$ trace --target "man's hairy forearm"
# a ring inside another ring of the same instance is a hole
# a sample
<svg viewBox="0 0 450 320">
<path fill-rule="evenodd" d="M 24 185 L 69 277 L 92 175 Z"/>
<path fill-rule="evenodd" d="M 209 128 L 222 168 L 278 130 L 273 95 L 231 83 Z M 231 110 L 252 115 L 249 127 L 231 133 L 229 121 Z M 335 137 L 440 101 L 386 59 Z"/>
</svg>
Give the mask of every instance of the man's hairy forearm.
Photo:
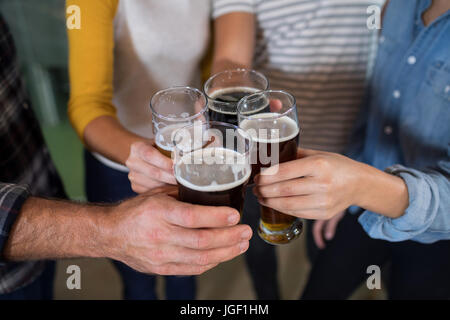
<svg viewBox="0 0 450 320">
<path fill-rule="evenodd" d="M 110 233 L 107 216 L 110 207 L 84 205 L 62 201 L 57 201 L 31 197 L 24 204 L 10 233 L 8 242 L 4 250 L 3 254 L 6 259 L 12 261 L 34 260 L 58 258 L 81 257 L 104 257 L 109 255 L 106 251 L 108 242 L 107 238 Z"/>
</svg>

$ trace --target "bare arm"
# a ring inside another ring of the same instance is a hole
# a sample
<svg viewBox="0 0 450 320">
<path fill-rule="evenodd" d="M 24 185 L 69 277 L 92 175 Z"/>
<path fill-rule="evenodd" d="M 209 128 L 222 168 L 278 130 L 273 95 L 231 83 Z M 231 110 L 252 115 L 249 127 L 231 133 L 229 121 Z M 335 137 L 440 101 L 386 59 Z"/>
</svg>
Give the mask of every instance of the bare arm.
<svg viewBox="0 0 450 320">
<path fill-rule="evenodd" d="M 144 142 L 150 145 L 153 143 L 153 139 L 147 139 L 137 135 L 129 131 L 122 126 L 116 118 L 108 116 L 101 116 L 91 121 L 86 127 L 84 131 L 84 140 L 86 145 L 89 149 L 99 153 L 108 158 L 119 163 L 124 164 L 129 156 L 130 155 L 131 145 L 136 142 Z"/>
<path fill-rule="evenodd" d="M 134 198 L 115 206 L 105 206 L 83 205 L 69 202 L 32 198 L 25 201 L 11 230 L 2 254 L 6 260 L 17 261 L 56 258 L 81 257 L 106 257 L 121 261 L 141 272 L 163 274 L 199 274 L 246 251 L 252 230 L 246 225 L 236 225 L 241 217 L 234 209 L 223 207 L 203 207 L 180 202 L 166 194 L 176 192 L 176 188 L 164 188 Z"/>
<path fill-rule="evenodd" d="M 8 260 L 15 261 L 76 257 L 99 257 L 106 256 L 107 238 L 109 231 L 106 217 L 107 207 L 83 205 L 62 201 L 55 201 L 31 197 L 25 202 L 8 238 L 9 239 L 3 252 L 4 257 Z"/>
<path fill-rule="evenodd" d="M 241 12 L 234 12 L 218 17 L 214 23 L 214 48 L 212 72 L 215 73 L 229 69 L 242 68 L 251 68 L 254 50 L 255 40 L 255 19 L 253 14 Z"/>
</svg>

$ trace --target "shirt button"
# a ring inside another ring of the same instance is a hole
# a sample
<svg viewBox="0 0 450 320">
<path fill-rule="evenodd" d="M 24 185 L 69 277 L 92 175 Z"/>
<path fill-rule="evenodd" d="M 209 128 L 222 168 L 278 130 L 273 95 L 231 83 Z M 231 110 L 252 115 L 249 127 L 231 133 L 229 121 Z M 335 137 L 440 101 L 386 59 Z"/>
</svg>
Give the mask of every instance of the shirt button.
<svg viewBox="0 0 450 320">
<path fill-rule="evenodd" d="M 408 64 L 413 65 L 416 63 L 416 57 L 414 56 L 409 56 L 407 60 L 408 62 Z"/>
<path fill-rule="evenodd" d="M 393 130 L 391 126 L 385 126 L 384 128 L 384 132 L 387 136 L 388 135 L 392 134 Z"/>
<path fill-rule="evenodd" d="M 26 102 L 24 103 L 23 104 L 24 109 L 26 109 L 26 111 L 29 107 L 29 104 Z"/>
<path fill-rule="evenodd" d="M 399 90 L 395 90 L 393 93 L 394 98 L 398 99 L 399 97 L 400 99 L 401 94 Z"/>
<path fill-rule="evenodd" d="M 379 41 L 379 43 L 384 43 L 385 39 L 385 37 L 384 36 L 380 36 Z"/>
</svg>

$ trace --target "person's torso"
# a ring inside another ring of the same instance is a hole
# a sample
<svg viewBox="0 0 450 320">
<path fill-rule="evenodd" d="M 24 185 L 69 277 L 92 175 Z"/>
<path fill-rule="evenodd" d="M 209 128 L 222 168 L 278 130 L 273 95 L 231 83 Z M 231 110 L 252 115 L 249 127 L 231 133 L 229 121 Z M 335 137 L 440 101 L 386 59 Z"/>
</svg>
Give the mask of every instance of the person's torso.
<svg viewBox="0 0 450 320">
<path fill-rule="evenodd" d="M 367 10 L 370 5 L 376 5 L 380 8 L 384 0 L 325 0 L 303 1 L 296 0 L 280 1 L 255 0 L 254 5 L 258 28 L 254 62 L 254 66 L 268 76 L 271 88 L 288 90 L 296 97 L 302 131 L 300 142 L 302 147 L 339 152 L 344 151 L 364 94 L 368 64 L 371 52 L 375 51 L 374 40 L 379 30 L 370 30 L 367 26 L 368 15 Z"/>
<path fill-rule="evenodd" d="M 364 153 L 364 161 L 382 170 L 393 164 L 400 164 L 417 169 L 424 169 L 450 157 L 450 11 L 440 17 L 427 27 L 423 25 L 421 15 L 431 2 L 427 0 L 398 0 L 390 2 L 383 24 L 383 28 L 373 78 L 370 84 L 371 103 L 369 112 Z"/>
<path fill-rule="evenodd" d="M 157 91 L 171 86 L 180 85 L 200 86 L 199 63 L 206 49 L 209 36 L 210 6 L 208 1 L 200 0 L 187 1 L 183 0 L 123 0 L 119 2 L 115 19 L 114 86 L 114 104 L 117 109 L 120 122 L 128 129 L 138 134 L 148 137 L 152 137 L 151 113 L 149 107 L 150 98 Z"/>
</svg>

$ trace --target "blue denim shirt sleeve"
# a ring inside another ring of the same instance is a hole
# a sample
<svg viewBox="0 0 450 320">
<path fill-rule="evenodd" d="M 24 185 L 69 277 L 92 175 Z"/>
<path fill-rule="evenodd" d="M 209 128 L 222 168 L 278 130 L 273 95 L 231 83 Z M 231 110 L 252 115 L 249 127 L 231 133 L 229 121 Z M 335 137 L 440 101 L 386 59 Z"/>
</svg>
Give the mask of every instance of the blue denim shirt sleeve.
<svg viewBox="0 0 450 320">
<path fill-rule="evenodd" d="M 390 166 L 386 171 L 402 178 L 407 185 L 409 198 L 409 205 L 404 214 L 400 218 L 393 219 L 370 212 L 366 212 L 361 215 L 359 220 L 366 232 L 372 237 L 392 241 L 415 240 L 425 243 L 435 242 L 439 239 L 450 239 L 450 166 L 450 161 L 441 161 L 437 169 L 433 170 L 421 171 L 399 165 Z"/>
<path fill-rule="evenodd" d="M 407 185 L 409 198 L 409 205 L 402 216 L 396 219 L 392 219 L 373 212 L 363 211 L 359 218 L 360 223 L 370 237 L 392 241 L 412 240 L 423 243 L 430 243 L 450 238 L 450 65 L 450 10 L 426 26 L 422 22 L 423 11 L 431 4 L 430 0 L 399 0 L 389 2 L 385 12 L 373 74 L 369 86 L 370 96 L 364 107 L 365 122 L 358 123 L 363 129 L 351 141 L 356 145 L 346 154 L 354 159 L 401 177 Z M 361 138 L 364 144 L 361 150 Z M 355 212 L 354 206 L 350 211 Z"/>
</svg>

